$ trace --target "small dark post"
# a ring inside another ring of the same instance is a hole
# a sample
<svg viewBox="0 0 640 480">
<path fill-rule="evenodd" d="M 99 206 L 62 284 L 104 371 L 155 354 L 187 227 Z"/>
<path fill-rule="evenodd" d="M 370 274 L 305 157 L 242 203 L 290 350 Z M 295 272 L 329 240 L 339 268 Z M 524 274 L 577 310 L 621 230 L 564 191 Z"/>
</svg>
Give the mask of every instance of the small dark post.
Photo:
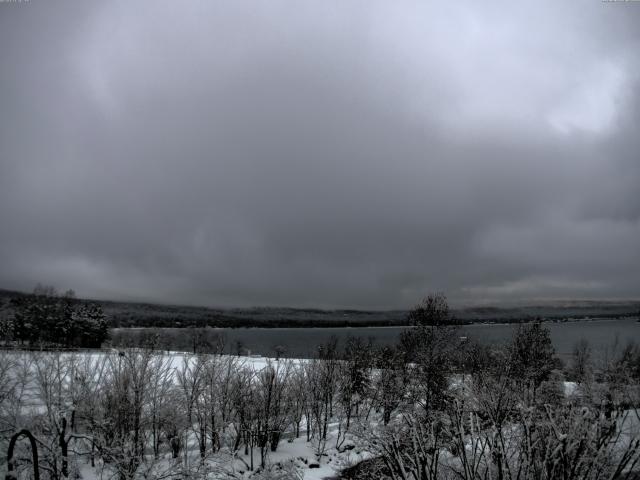
<svg viewBox="0 0 640 480">
<path fill-rule="evenodd" d="M 34 472 L 34 480 L 39 480 L 39 471 L 37 447 L 35 439 L 31 433 L 28 430 L 24 429 L 12 436 L 9 444 L 7 456 L 7 473 L 5 479 L 8 480 L 15 480 L 16 478 L 14 471 L 13 451 L 18 438 L 24 435 L 29 439 L 31 447 Z"/>
</svg>

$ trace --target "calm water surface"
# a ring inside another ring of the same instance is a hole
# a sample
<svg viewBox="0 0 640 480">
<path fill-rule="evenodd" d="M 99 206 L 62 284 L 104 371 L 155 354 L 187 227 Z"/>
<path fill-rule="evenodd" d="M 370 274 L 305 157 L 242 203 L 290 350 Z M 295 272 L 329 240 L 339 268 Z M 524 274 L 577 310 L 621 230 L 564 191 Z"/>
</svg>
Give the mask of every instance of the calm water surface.
<svg viewBox="0 0 640 480">
<path fill-rule="evenodd" d="M 389 345 L 396 342 L 400 333 L 410 327 L 366 327 L 364 328 L 281 328 L 267 329 L 261 328 L 213 329 L 225 336 L 225 344 L 232 349 L 239 342 L 252 353 L 267 356 L 273 356 L 277 345 L 285 348 L 288 356 L 311 356 L 318 345 L 327 342 L 333 335 L 343 342 L 348 336 L 370 338 L 378 345 Z M 640 342 L 640 323 L 635 319 L 612 319 L 558 323 L 544 323 L 550 330 L 553 343 L 558 353 L 563 356 L 571 354 L 574 346 L 581 339 L 587 340 L 595 351 L 603 352 L 607 350 L 612 351 L 632 340 Z M 499 344 L 510 341 L 517 326 L 504 324 L 479 324 L 462 327 L 461 334 L 485 344 Z"/>
</svg>

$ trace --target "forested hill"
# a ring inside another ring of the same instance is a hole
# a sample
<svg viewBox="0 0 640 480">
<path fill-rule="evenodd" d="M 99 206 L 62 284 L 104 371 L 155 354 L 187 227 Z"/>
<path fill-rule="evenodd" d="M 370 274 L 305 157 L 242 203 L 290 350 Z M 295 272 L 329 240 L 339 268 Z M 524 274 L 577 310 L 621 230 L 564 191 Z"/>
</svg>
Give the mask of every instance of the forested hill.
<svg viewBox="0 0 640 480">
<path fill-rule="evenodd" d="M 407 324 L 407 311 L 399 310 L 377 311 L 353 310 L 333 310 L 267 307 L 243 308 L 216 308 L 95 300 L 102 306 L 110 327 L 188 327 L 192 326 L 233 327 L 337 327 L 398 326 Z M 640 309 L 640 302 L 592 302 L 576 301 L 542 306 L 508 307 L 476 307 L 452 310 L 452 316 L 462 323 L 487 322 L 517 322 L 538 319 L 563 321 L 567 320 L 589 318 L 612 318 L 637 316 Z M 0 289 L 0 319 L 11 314 L 9 302 L 12 297 L 25 295 L 25 293 Z"/>
</svg>

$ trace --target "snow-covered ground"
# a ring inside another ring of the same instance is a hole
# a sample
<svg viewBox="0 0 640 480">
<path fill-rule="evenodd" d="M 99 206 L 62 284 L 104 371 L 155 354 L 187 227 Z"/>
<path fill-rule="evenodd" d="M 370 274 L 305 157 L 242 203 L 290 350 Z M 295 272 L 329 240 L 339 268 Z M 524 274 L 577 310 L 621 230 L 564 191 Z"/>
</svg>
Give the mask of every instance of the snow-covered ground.
<svg viewBox="0 0 640 480">
<path fill-rule="evenodd" d="M 301 480 L 315 480 L 335 478 L 338 473 L 345 468 L 356 464 L 369 457 L 368 452 L 362 450 L 350 436 L 341 446 L 350 445 L 348 449 L 342 448 L 338 450 L 335 446 L 338 427 L 337 422 L 329 425 L 326 448 L 319 461 L 315 441 L 306 441 L 306 432 L 302 429 L 299 438 L 294 438 L 293 432 L 285 432 L 276 452 L 268 451 L 266 463 L 267 467 L 274 467 L 278 465 L 294 466 Z M 232 455 L 229 448 L 223 447 L 220 453 L 214 455 L 204 463 L 210 474 L 207 478 L 218 478 L 216 472 L 225 472 L 239 478 L 251 478 L 260 467 L 261 457 L 259 448 L 253 448 L 253 471 L 249 470 L 252 463 L 251 453 L 245 454 L 244 448 Z M 38 367 L 39 355 L 58 355 L 63 359 L 77 357 L 82 362 L 90 362 L 97 365 L 110 354 L 115 359 L 119 356 L 117 351 L 101 351 L 77 353 L 47 353 L 35 355 L 31 352 L 12 351 L 1 354 L 19 358 L 33 358 L 29 368 L 34 372 Z M 278 360 L 271 358 L 252 356 L 254 357 L 234 357 L 235 366 L 239 367 L 244 366 L 258 372 L 270 364 L 276 365 L 283 362 L 291 362 L 298 365 L 310 360 L 290 359 Z M 83 478 L 88 480 L 100 478 L 106 480 L 114 473 L 106 469 L 102 469 L 100 463 L 94 467 L 89 466 L 87 458 L 82 457 L 76 467 Z M 194 355 L 184 352 L 168 352 L 161 354 L 168 361 L 169 368 L 179 371 L 196 360 Z M 187 447 L 178 462 L 184 462 L 186 454 L 188 464 L 195 465 L 200 462 L 198 446 L 195 438 L 192 434 L 186 441 Z M 142 468 L 150 468 L 159 473 L 166 471 L 172 467 L 172 456 L 168 453 L 157 461 L 148 455 Z M 563 382 L 565 396 L 570 396 L 579 393 L 576 382 Z M 466 376 L 459 375 L 452 378 L 452 388 L 464 386 L 467 381 Z M 24 405 L 33 412 L 37 412 L 42 406 L 37 404 L 36 395 Z M 637 430 L 639 421 L 631 419 L 630 425 Z"/>
<path fill-rule="evenodd" d="M 304 433 L 300 438 L 282 441 L 275 452 L 269 452 L 266 463 L 267 469 L 277 468 L 277 465 L 288 466 L 294 466 L 301 480 L 319 480 L 336 478 L 340 471 L 370 457 L 367 453 L 355 448 L 341 452 L 329 447 L 319 463 L 315 454 L 312 442 L 307 442 Z M 221 478 L 250 478 L 254 475 L 260 475 L 260 454 L 259 449 L 254 449 L 254 470 L 250 471 L 251 455 L 245 455 L 242 449 L 235 458 L 222 452 L 206 461 L 207 477 L 212 479 Z M 81 459 L 77 466 L 82 478 L 86 480 L 98 479 L 107 480 L 114 474 L 108 469 L 103 470 L 99 463 L 92 467 L 87 459 Z M 173 461 L 168 453 L 158 461 L 153 462 L 153 470 L 159 476 L 168 471 Z M 195 445 L 191 445 L 189 449 L 189 464 L 196 465 L 199 461 L 198 453 Z M 328 443 L 334 442 L 334 437 L 330 436 Z M 152 457 L 148 456 L 146 461 L 150 464 Z M 149 467 L 142 466 L 141 471 Z M 185 460 L 181 455 L 180 462 Z"/>
<path fill-rule="evenodd" d="M 355 448 L 345 449 L 340 453 L 335 447 L 336 422 L 329 425 L 325 452 L 318 461 L 313 441 L 306 441 L 306 431 L 301 429 L 299 438 L 294 438 L 294 432 L 285 432 L 276 452 L 267 451 L 266 467 L 273 467 L 279 464 L 295 466 L 302 480 L 315 480 L 333 478 L 342 469 L 360 462 L 367 454 Z M 35 375 L 38 369 L 43 366 L 43 356 L 48 357 L 58 356 L 62 360 L 69 360 L 75 357 L 80 363 L 97 366 L 110 355 L 117 360 L 118 351 L 113 351 L 77 352 L 48 352 L 6 351 L 0 353 L 16 360 L 22 360 L 21 365 L 27 365 L 32 375 L 30 379 L 24 386 L 22 409 L 23 413 L 30 415 L 45 413 L 46 408 L 36 392 Z M 250 470 L 251 460 L 251 452 L 245 455 L 243 447 L 233 456 L 223 447 L 220 453 L 206 460 L 210 473 L 207 478 L 217 478 L 216 472 L 227 472 L 220 478 L 229 478 L 228 474 L 232 473 L 239 478 L 249 478 L 259 472 L 261 461 L 260 449 L 256 447 L 252 450 L 254 470 Z M 269 364 L 277 365 L 288 361 L 297 365 L 310 361 L 305 359 L 278 359 L 256 356 L 234 357 L 235 367 L 247 367 L 258 373 Z M 88 457 L 77 458 L 76 469 L 83 479 L 110 479 L 114 474 L 98 462 L 95 467 L 91 467 Z M 159 354 L 169 361 L 169 367 L 177 372 L 196 361 L 196 356 L 186 352 L 167 352 Z M 173 461 L 169 452 L 156 461 L 151 455 L 146 455 L 145 464 L 141 468 L 151 468 L 160 474 L 171 468 Z M 184 461 L 185 453 L 190 464 L 195 465 L 200 462 L 198 447 L 192 433 L 187 442 L 187 450 L 181 454 L 180 462 Z M 23 375 L 24 372 L 14 371 L 14 375 Z"/>
</svg>

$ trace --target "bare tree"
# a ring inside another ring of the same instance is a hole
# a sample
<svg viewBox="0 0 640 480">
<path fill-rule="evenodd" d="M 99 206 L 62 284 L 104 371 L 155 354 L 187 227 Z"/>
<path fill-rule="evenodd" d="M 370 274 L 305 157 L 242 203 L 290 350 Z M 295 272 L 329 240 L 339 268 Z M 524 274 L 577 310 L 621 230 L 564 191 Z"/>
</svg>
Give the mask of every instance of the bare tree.
<svg viewBox="0 0 640 480">
<path fill-rule="evenodd" d="M 373 361 L 373 355 L 374 347 L 370 340 L 367 345 L 361 338 L 350 337 L 347 340 L 344 350 L 343 361 L 339 364 L 338 379 L 338 399 L 344 413 L 345 425 L 345 432 L 349 429 L 352 417 L 359 414 L 359 409 L 365 398 L 369 396 L 369 391 L 371 387 L 371 373 Z"/>
<path fill-rule="evenodd" d="M 197 441 L 201 460 L 203 462 L 206 455 L 207 443 L 207 433 L 209 422 L 209 415 L 207 409 L 207 404 L 204 396 L 206 387 L 205 380 L 206 382 L 205 374 L 207 367 L 208 361 L 206 357 L 202 355 L 185 355 L 183 359 L 182 367 L 177 373 L 177 379 L 179 387 L 182 393 L 182 399 L 185 406 L 187 423 L 191 429 Z"/>
<path fill-rule="evenodd" d="M 143 457 L 148 433 L 148 418 L 145 414 L 149 399 L 149 389 L 152 370 L 152 353 L 148 351 L 139 351 L 127 350 L 108 356 L 108 370 L 101 400 L 102 417 L 98 425 L 99 435 L 97 447 L 102 458 L 117 474 L 121 480 L 128 480 L 134 477 L 144 459 Z"/>
<path fill-rule="evenodd" d="M 258 444 L 261 454 L 261 466 L 264 467 L 268 450 L 276 451 L 285 428 L 289 426 L 290 420 L 290 405 L 288 395 L 288 382 L 292 367 L 291 361 L 281 361 L 276 363 L 268 361 L 266 366 L 255 372 L 255 400 L 257 407 L 256 413 Z"/>
<path fill-rule="evenodd" d="M 171 415 L 171 411 L 168 407 L 172 405 L 171 398 L 171 391 L 174 386 L 174 370 L 171 364 L 171 358 L 160 355 L 154 355 L 151 361 L 149 379 L 149 393 L 148 414 L 152 448 L 156 460 L 160 454 L 161 433 L 169 420 L 167 417 Z"/>
<path fill-rule="evenodd" d="M 35 373 L 33 394 L 41 403 L 44 409 L 40 415 L 33 416 L 31 429 L 40 447 L 40 469 L 45 470 L 52 479 L 69 478 L 69 451 L 72 440 L 86 438 L 76 432 L 75 418 L 80 394 L 77 371 L 77 358 L 72 355 L 65 355 L 57 353 L 38 354 L 34 364 Z M 88 453 L 88 448 L 83 452 L 76 450 L 76 454 Z"/>
<path fill-rule="evenodd" d="M 419 403 L 425 411 L 443 409 L 446 401 L 446 393 L 449 383 L 449 378 L 459 362 L 458 357 L 461 351 L 459 330 L 451 318 L 446 297 L 442 294 L 428 295 L 424 300 L 409 312 L 409 319 L 416 328 L 402 332 L 400 340 L 400 349 L 403 355 L 405 363 L 410 364 L 411 377 L 414 381 L 410 384 L 410 391 L 413 397 L 413 401 Z"/>
<path fill-rule="evenodd" d="M 588 382 L 592 373 L 593 366 L 592 365 L 592 350 L 588 340 L 582 339 L 573 347 L 573 359 L 570 372 L 577 382 L 582 383 Z"/>
<path fill-rule="evenodd" d="M 408 370 L 409 364 L 405 362 L 403 352 L 393 347 L 383 347 L 377 352 L 375 365 L 377 369 L 373 375 L 374 392 L 370 406 L 382 411 L 382 418 L 383 424 L 387 425 L 390 421 L 394 413 L 406 400 L 408 395 L 409 381 L 409 377 Z"/>
<path fill-rule="evenodd" d="M 451 320 L 447 298 L 443 293 L 435 293 L 427 296 L 419 303 L 412 308 L 408 314 L 408 318 L 411 324 L 424 327 L 435 327 L 450 324 Z"/>
<path fill-rule="evenodd" d="M 307 408 L 309 392 L 308 391 L 308 379 L 306 376 L 306 371 L 304 367 L 298 364 L 295 367 L 291 373 L 289 381 L 290 387 L 289 385 L 290 411 L 291 421 L 293 425 L 295 438 L 299 438 L 300 434 L 300 427 Z"/>
</svg>

